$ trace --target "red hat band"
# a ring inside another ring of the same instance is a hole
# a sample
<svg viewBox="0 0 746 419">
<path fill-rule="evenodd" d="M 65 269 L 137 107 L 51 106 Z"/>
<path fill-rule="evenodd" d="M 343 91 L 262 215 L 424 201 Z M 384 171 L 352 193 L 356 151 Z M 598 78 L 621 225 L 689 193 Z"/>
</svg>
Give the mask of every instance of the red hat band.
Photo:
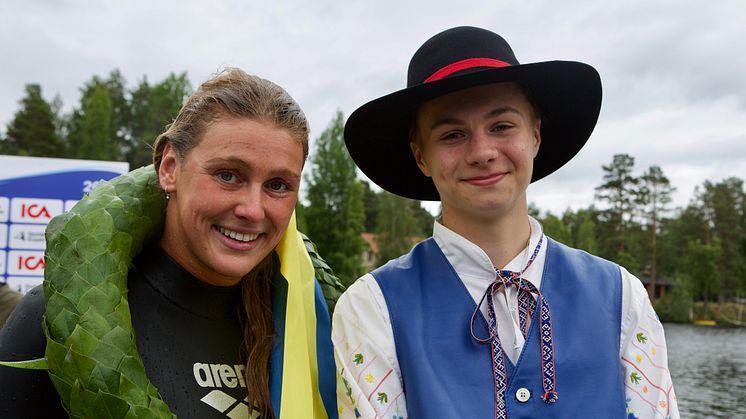
<svg viewBox="0 0 746 419">
<path fill-rule="evenodd" d="M 423 83 L 427 83 L 440 80 L 450 75 L 463 70 L 479 67 L 491 67 L 495 68 L 512 66 L 511 64 L 503 61 L 489 58 L 470 58 L 452 63 L 438 70 L 426 79 L 425 79 Z"/>
</svg>

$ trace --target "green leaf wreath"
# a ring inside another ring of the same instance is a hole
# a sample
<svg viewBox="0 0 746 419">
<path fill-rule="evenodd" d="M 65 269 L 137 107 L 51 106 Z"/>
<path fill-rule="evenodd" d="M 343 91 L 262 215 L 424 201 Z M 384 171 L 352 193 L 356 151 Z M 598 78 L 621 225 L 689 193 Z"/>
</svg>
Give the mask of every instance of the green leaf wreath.
<svg viewBox="0 0 746 419">
<path fill-rule="evenodd" d="M 46 231 L 47 244 L 44 289 L 46 305 L 43 327 L 47 339 L 46 354 L 49 375 L 61 397 L 64 406 L 72 418 L 175 418 L 148 378 L 136 347 L 127 295 L 127 276 L 130 263 L 146 244 L 161 236 L 164 221 L 165 203 L 153 166 L 146 166 L 99 185 L 68 212 L 52 219 Z M 319 256 L 311 242 L 304 235 L 304 240 L 328 303 L 331 310 L 343 288 L 326 263 Z"/>
</svg>

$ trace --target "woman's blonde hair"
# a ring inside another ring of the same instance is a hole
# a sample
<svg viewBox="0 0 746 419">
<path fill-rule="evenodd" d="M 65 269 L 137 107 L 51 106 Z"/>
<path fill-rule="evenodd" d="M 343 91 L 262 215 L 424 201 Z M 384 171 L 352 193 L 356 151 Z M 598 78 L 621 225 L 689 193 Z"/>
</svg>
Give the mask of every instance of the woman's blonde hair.
<svg viewBox="0 0 746 419">
<path fill-rule="evenodd" d="M 258 121 L 274 123 L 278 128 L 287 130 L 303 147 L 304 161 L 308 154 L 309 128 L 305 115 L 298 104 L 284 89 L 270 81 L 248 74 L 238 68 L 231 68 L 223 71 L 213 78 L 203 83 L 186 101 L 173 123 L 168 126 L 167 130 L 156 138 L 154 146 L 153 161 L 157 173 L 166 144 L 170 144 L 181 162 L 188 152 L 197 145 L 209 124 L 221 118 L 229 117 L 248 118 Z"/>
</svg>

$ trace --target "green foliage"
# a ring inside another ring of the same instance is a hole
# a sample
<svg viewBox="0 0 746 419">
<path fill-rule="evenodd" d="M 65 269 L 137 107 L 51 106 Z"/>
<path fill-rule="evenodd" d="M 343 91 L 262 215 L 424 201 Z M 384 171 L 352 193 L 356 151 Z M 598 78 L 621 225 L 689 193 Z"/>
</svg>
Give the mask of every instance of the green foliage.
<svg viewBox="0 0 746 419">
<path fill-rule="evenodd" d="M 129 123 L 127 127 L 129 135 L 125 157 L 132 167 L 138 167 L 149 164 L 152 160 L 152 146 L 156 138 L 176 117 L 184 101 L 192 92 L 192 88 L 185 72 L 178 75 L 171 73 L 163 81 L 151 86 L 145 77 L 131 93 Z"/>
<path fill-rule="evenodd" d="M 310 159 L 311 171 L 306 179 L 308 183 L 307 194 L 308 206 L 305 212 L 309 236 L 313 238 L 319 250 L 342 279 L 345 286 L 351 283 L 362 273 L 361 261 L 364 245 L 361 235 L 365 226 L 365 214 L 363 204 L 363 185 L 356 177 L 356 168 L 345 148 L 343 137 L 344 118 L 340 111 L 334 118 L 316 141 L 315 150 Z"/>
<path fill-rule="evenodd" d="M 388 261 L 408 252 L 414 242 L 420 237 L 414 217 L 415 207 L 419 207 L 419 202 L 382 191 L 378 196 L 378 215 L 376 231 L 377 235 L 378 251 L 376 265 L 382 265 Z"/>
<path fill-rule="evenodd" d="M 595 224 L 590 217 L 584 217 L 579 225 L 578 225 L 575 236 L 575 245 L 577 248 L 585 250 L 590 253 L 595 254 L 597 251 L 597 247 L 595 233 Z"/>
<path fill-rule="evenodd" d="M 309 254 L 315 272 L 315 276 L 325 297 L 329 312 L 330 317 L 332 316 L 336 303 L 345 288 L 336 276 L 331 268 L 317 252 L 315 244 L 305 235 L 300 233 L 306 249 Z"/>
<path fill-rule="evenodd" d="M 669 211 L 668 205 L 671 203 L 671 194 L 677 189 L 671 185 L 669 180 L 664 174 L 662 170 L 659 166 L 651 166 L 639 179 L 640 186 L 637 192 L 637 206 L 643 218 L 647 219 L 649 223 L 653 224 Z"/>
<path fill-rule="evenodd" d="M 47 338 L 46 353 L 50 377 L 71 417 L 87 418 L 136 417 L 170 418 L 174 417 L 147 377 L 135 343 L 127 297 L 127 275 L 130 262 L 146 242 L 155 239 L 161 231 L 164 203 L 153 168 L 148 167 L 102 184 L 70 211 L 53 219 L 48 226 L 46 234 L 47 245 L 44 290 L 46 305 L 43 327 Z"/>
<path fill-rule="evenodd" d="M 689 258 L 686 244 L 691 241 L 698 241 L 703 242 L 708 239 L 709 235 L 708 233 L 709 229 L 702 210 L 697 204 L 691 204 L 678 212 L 676 216 L 669 220 L 664 220 L 662 224 L 658 249 L 659 259 L 658 270 L 662 276 L 674 276 L 681 268 L 683 261 Z"/>
<path fill-rule="evenodd" d="M 690 289 L 691 285 L 686 277 L 680 276 L 675 279 L 674 284 L 670 292 L 665 295 L 654 302 L 654 308 L 660 319 L 663 322 L 687 323 L 690 319 L 689 318 L 693 303 L 692 295 Z"/>
<path fill-rule="evenodd" d="M 668 206 L 671 201 L 671 195 L 675 189 L 671 185 L 669 180 L 663 173 L 662 169 L 658 166 L 652 166 L 640 177 L 640 187 L 637 194 L 637 198 L 638 209 L 647 226 L 650 250 L 647 254 L 647 261 L 649 268 L 651 280 L 651 286 L 655 289 L 657 276 L 657 264 L 658 260 L 657 251 L 657 244 L 661 219 L 669 210 Z"/>
<path fill-rule="evenodd" d="M 608 226 L 611 234 L 604 234 L 601 245 L 604 256 L 613 259 L 620 253 L 625 251 L 625 237 L 627 228 L 632 219 L 637 191 L 638 179 L 632 175 L 634 164 L 634 158 L 626 154 L 615 154 L 611 164 L 601 166 L 604 172 L 603 183 L 596 188 L 596 199 L 607 204 L 609 208 L 601 213 L 602 219 Z"/>
<path fill-rule="evenodd" d="M 128 112 L 128 106 L 125 94 L 125 81 L 119 71 L 115 69 L 106 80 L 95 76 L 82 87 L 80 105 L 74 109 L 67 122 L 68 140 L 70 146 L 68 157 L 85 159 L 108 160 L 120 160 L 124 143 L 126 116 Z"/>
<path fill-rule="evenodd" d="M 574 241 L 569 227 L 558 217 L 548 212 L 546 215 L 541 221 L 545 234 L 550 237 L 558 241 L 572 246 Z"/>
<path fill-rule="evenodd" d="M 596 225 L 595 220 L 597 213 L 593 207 L 586 209 L 581 209 L 576 212 L 572 212 L 569 208 L 564 212 L 561 219 L 549 213 L 542 223 L 545 232 L 551 237 L 570 246 L 596 254 Z"/>
<path fill-rule="evenodd" d="M 720 276 L 718 265 L 722 251 L 719 240 L 715 239 L 710 243 L 703 243 L 699 241 L 689 241 L 687 244 L 687 256 L 684 260 L 679 274 L 687 279 L 691 285 L 691 289 L 694 295 L 700 296 L 703 301 L 709 301 L 712 294 L 719 292 Z"/>
<path fill-rule="evenodd" d="M 308 228 L 308 224 L 306 218 L 306 214 L 305 216 L 306 209 L 299 200 L 296 203 L 295 207 L 296 219 L 296 223 L 298 230 L 302 232 L 306 232 Z"/>
<path fill-rule="evenodd" d="M 120 157 L 116 146 L 116 139 L 113 134 L 115 130 L 113 108 L 111 96 L 107 88 L 103 86 L 96 86 L 83 104 L 80 122 L 79 142 L 75 144 L 76 153 L 75 157 L 84 159 L 103 160 L 113 160 Z"/>
<path fill-rule="evenodd" d="M 736 292 L 746 290 L 746 221 L 746 196 L 743 185 L 743 180 L 735 178 L 728 178 L 718 183 L 704 182 L 702 193 L 699 196 L 705 217 L 711 229 L 712 235 L 718 239 L 721 251 L 717 263 L 717 268 L 720 278 L 719 288 L 720 292 L 718 300 L 721 305 L 724 301 L 728 290 Z"/>
<path fill-rule="evenodd" d="M 410 203 L 414 220 L 414 230 L 413 234 L 418 237 L 423 238 L 430 236 L 432 234 L 434 219 L 433 215 L 421 205 L 421 201 L 409 200 Z"/>
<path fill-rule="evenodd" d="M 46 157 L 62 157 L 65 153 L 65 144 L 59 136 L 56 128 L 57 124 L 56 117 L 50 105 L 43 99 L 41 88 L 38 84 L 30 84 L 25 86 L 25 95 L 19 103 L 20 107 L 7 127 L 6 138 L 0 144 L 0 153 L 14 155 Z"/>
<path fill-rule="evenodd" d="M 377 231 L 377 220 L 379 208 L 379 194 L 372 190 L 369 183 L 365 181 L 362 181 L 363 189 L 363 203 L 365 215 L 365 227 L 364 231 L 369 232 Z"/>
<path fill-rule="evenodd" d="M 626 251 L 618 252 L 613 261 L 616 263 L 624 267 L 628 270 L 632 272 L 639 272 L 641 267 L 639 259 L 632 254 Z"/>
</svg>

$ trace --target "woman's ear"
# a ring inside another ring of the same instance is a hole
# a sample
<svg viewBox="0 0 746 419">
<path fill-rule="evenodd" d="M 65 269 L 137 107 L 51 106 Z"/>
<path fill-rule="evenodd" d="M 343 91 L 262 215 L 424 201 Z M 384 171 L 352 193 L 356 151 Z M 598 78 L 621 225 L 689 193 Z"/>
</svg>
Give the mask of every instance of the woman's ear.
<svg viewBox="0 0 746 419">
<path fill-rule="evenodd" d="M 176 153 L 170 143 L 165 145 L 162 158 L 161 163 L 158 169 L 159 182 L 162 189 L 168 193 L 175 192 L 176 188 L 176 183 L 178 176 L 178 170 L 179 164 Z"/>
</svg>

